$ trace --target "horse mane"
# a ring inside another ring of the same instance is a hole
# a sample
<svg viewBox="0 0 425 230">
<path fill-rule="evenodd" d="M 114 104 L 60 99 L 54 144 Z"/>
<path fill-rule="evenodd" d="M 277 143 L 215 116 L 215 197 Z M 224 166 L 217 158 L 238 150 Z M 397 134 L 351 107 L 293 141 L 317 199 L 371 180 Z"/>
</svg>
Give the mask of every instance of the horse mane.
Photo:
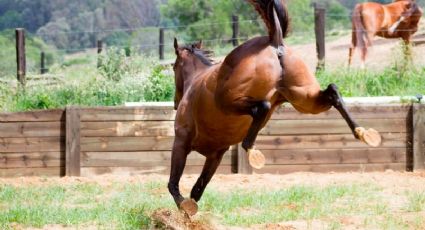
<svg viewBox="0 0 425 230">
<path fill-rule="evenodd" d="M 192 45 L 186 45 L 182 47 L 182 48 L 187 50 L 198 58 L 204 64 L 208 66 L 212 66 L 214 63 L 212 62 L 214 62 L 212 58 L 214 53 L 210 50 L 206 50 L 197 48 L 194 44 L 190 44 Z"/>
</svg>

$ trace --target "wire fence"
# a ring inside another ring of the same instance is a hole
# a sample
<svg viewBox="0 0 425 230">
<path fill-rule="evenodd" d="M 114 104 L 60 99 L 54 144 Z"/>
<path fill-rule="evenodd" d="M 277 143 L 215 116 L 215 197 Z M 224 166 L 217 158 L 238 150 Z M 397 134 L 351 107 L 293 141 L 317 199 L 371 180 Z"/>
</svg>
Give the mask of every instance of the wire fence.
<svg viewBox="0 0 425 230">
<path fill-rule="evenodd" d="M 254 36 L 265 34 L 265 27 L 255 30 L 243 30 L 244 28 L 255 27 L 257 28 L 263 24 L 262 19 L 250 20 L 239 20 L 236 22 L 231 19 L 214 22 L 202 23 L 183 25 L 178 25 L 159 27 L 140 27 L 110 28 L 89 30 L 73 31 L 40 31 L 34 35 L 47 42 L 49 46 L 44 48 L 43 52 L 61 54 L 85 52 L 95 56 L 98 50 L 97 41 L 102 39 L 104 45 L 103 49 L 113 46 L 119 49 L 128 49 L 134 52 L 143 53 L 152 56 L 161 56 L 160 51 L 162 46 L 165 58 L 169 58 L 173 57 L 173 39 L 176 37 L 187 43 L 197 42 L 201 39 L 208 48 L 227 51 L 231 49 L 233 41 L 243 42 Z M 295 43 L 304 42 L 312 42 L 315 40 L 314 35 L 314 14 L 303 14 L 291 19 L 296 22 L 295 26 L 292 26 L 288 40 Z M 351 18 L 357 16 L 350 13 L 345 14 L 331 13 L 326 13 L 326 25 L 325 36 L 339 36 L 353 32 L 351 25 Z M 225 29 L 229 32 L 219 34 L 212 37 L 202 37 L 202 34 L 197 40 L 187 35 L 187 29 L 190 28 L 195 31 L 199 29 L 211 28 L 215 26 Z M 64 47 L 56 43 L 55 38 L 62 36 L 67 39 L 85 37 L 87 41 L 84 44 L 72 45 Z M 103 39 L 114 33 L 121 33 L 132 34 L 131 39 L 110 42 Z M 60 58 L 46 63 L 45 68 L 49 68 L 53 65 L 59 65 L 64 62 L 64 58 Z M 236 35 L 234 30 L 232 35 L 229 31 L 234 29 L 235 22 L 241 29 Z M 28 71 L 36 71 L 40 68 L 36 65 L 30 65 Z M 160 35 L 160 29 L 165 31 L 164 37 L 162 41 L 159 39 Z M 403 29 L 397 31 L 408 31 Z M 376 32 L 384 32 L 385 30 Z"/>
</svg>

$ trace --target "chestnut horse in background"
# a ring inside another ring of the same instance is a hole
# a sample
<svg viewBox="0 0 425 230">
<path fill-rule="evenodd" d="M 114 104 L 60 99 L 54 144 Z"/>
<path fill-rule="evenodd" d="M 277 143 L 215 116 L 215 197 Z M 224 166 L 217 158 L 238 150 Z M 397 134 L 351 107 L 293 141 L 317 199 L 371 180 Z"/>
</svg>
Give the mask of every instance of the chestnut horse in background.
<svg viewBox="0 0 425 230">
<path fill-rule="evenodd" d="M 225 152 L 233 145 L 242 142 L 242 146 L 247 152 L 251 165 L 260 169 L 264 164 L 265 160 L 260 151 L 254 149 L 254 145 L 258 132 L 267 122 L 275 109 L 284 102 L 290 102 L 294 108 L 303 113 L 317 114 L 328 110 L 333 106 L 339 111 L 350 127 L 355 137 L 373 146 L 379 146 L 381 138 L 378 132 L 371 129 L 367 130 L 359 126 L 352 118 L 346 108 L 337 87 L 333 84 L 329 85 L 326 90 L 322 90 L 314 75 L 309 71 L 306 65 L 290 48 L 283 44 L 283 39 L 286 35 L 288 28 L 288 16 L 286 7 L 281 0 L 248 0 L 261 15 L 268 29 L 268 36 L 254 38 L 242 44 L 225 57 L 222 63 L 214 64 L 210 59 L 210 52 L 203 50 L 201 43 L 191 45 L 179 46 L 177 39 L 173 40 L 177 58 L 174 64 L 175 81 L 176 85 L 175 102 L 176 113 L 175 122 L 175 138 L 172 150 L 171 168 L 168 188 L 177 206 L 189 215 L 193 215 L 198 211 L 197 203 L 200 199 L 206 187 L 220 163 Z M 206 160 L 201 174 L 192 189 L 189 198 L 184 198 L 181 194 L 179 188 L 179 182 L 185 167 L 187 156 L 192 151 L 196 151 L 205 156 Z"/>
<path fill-rule="evenodd" d="M 410 40 L 412 36 L 418 29 L 418 24 L 423 12 L 416 2 L 415 0 L 396 0 L 392 3 L 384 5 L 373 2 L 360 3 L 356 5 L 352 17 L 352 44 L 349 50 L 349 65 L 351 65 L 353 54 L 357 46 L 361 52 L 361 67 L 365 68 L 365 62 L 368 47 L 372 45 L 372 40 L 375 35 L 385 38 L 401 38 L 404 42 L 406 46 L 405 53 L 405 58 L 411 59 L 410 46 Z"/>
</svg>

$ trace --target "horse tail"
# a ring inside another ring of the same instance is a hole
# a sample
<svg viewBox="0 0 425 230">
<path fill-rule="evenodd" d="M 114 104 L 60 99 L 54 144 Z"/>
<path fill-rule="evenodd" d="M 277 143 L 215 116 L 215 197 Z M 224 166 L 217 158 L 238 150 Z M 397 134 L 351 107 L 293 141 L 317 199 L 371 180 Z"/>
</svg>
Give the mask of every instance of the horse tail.
<svg viewBox="0 0 425 230">
<path fill-rule="evenodd" d="M 256 10 L 261 16 L 268 29 L 269 37 L 271 41 L 280 43 L 282 39 L 286 37 L 289 29 L 289 21 L 288 12 L 283 0 L 248 0 L 248 2 L 254 6 Z"/>
<path fill-rule="evenodd" d="M 353 48 L 357 47 L 361 49 L 365 47 L 367 45 L 366 42 L 370 43 L 369 39 L 366 32 L 367 32 L 365 27 L 363 23 L 363 16 L 362 12 L 363 10 L 363 6 L 362 4 L 358 4 L 355 8 L 352 17 L 353 31 L 352 44 Z"/>
</svg>

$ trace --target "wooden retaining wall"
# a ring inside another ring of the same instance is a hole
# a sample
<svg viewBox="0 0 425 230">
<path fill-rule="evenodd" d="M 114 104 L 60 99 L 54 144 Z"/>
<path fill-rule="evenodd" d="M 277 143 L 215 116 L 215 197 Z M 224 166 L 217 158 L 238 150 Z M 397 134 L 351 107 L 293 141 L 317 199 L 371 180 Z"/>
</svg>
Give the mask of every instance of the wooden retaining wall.
<svg viewBox="0 0 425 230">
<path fill-rule="evenodd" d="M 257 147 L 262 150 L 268 162 L 263 170 L 255 170 L 256 173 L 286 173 L 297 171 L 329 172 L 354 171 L 383 171 L 388 169 L 397 170 L 410 170 L 412 166 L 412 113 L 410 105 L 386 105 L 382 106 L 370 105 L 361 106 L 349 106 L 349 110 L 358 123 L 366 128 L 372 127 L 380 132 L 382 136 L 382 145 L 377 148 L 373 148 L 355 139 L 346 123 L 335 109 L 318 115 L 301 115 L 291 107 L 278 110 L 261 133 L 257 140 Z"/>
<path fill-rule="evenodd" d="M 65 175 L 64 167 L 65 165 L 65 114 L 64 110 L 50 110 L 46 111 L 27 112 L 6 114 L 0 114 L 0 177 L 23 176 L 38 176 L 42 175 L 49 176 L 61 176 Z"/>
<path fill-rule="evenodd" d="M 86 176 L 97 175 L 106 173 L 119 174 L 169 173 L 171 161 L 171 151 L 174 138 L 174 121 L 175 113 L 172 106 L 146 106 L 144 107 L 102 108 L 94 109 L 82 109 L 79 111 L 80 115 L 80 145 L 81 143 L 80 163 L 81 175 Z M 199 154 L 190 154 L 185 169 L 185 173 L 197 173 L 201 171 L 205 158 Z M 218 170 L 219 173 L 231 173 L 231 152 L 236 148 L 232 148 L 225 156 Z"/>
<path fill-rule="evenodd" d="M 6 114 L 0 114 L 0 177 L 16 176 L 90 176 L 108 173 L 126 175 L 153 173 L 168 173 L 170 168 L 171 149 L 174 137 L 173 125 L 175 113 L 171 106 L 142 106 L 137 107 L 115 107 L 89 108 L 69 107 L 65 110 L 55 110 Z M 267 163 L 264 169 L 254 170 L 248 165 L 244 151 L 237 145 L 232 147 L 225 156 L 218 173 L 287 173 L 299 171 L 327 172 L 358 171 L 411 170 L 413 166 L 418 169 L 424 168 L 424 136 L 425 130 L 424 105 L 350 105 L 349 110 L 361 125 L 374 128 L 381 132 L 383 139 L 383 145 L 377 148 L 371 148 L 354 138 L 345 122 L 336 110 L 317 115 L 306 115 L 298 113 L 291 106 L 283 107 L 276 111 L 267 125 L 261 132 L 255 145 L 266 155 Z M 191 153 L 184 173 L 200 173 L 204 162 L 204 157 L 196 153 Z"/>
</svg>

